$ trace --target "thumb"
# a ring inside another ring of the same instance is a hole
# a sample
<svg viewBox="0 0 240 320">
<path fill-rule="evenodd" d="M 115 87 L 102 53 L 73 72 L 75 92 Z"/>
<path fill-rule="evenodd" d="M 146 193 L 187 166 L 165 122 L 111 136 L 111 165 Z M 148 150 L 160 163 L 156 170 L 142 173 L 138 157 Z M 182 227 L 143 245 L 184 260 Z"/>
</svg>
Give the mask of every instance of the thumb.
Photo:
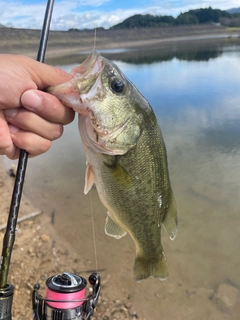
<svg viewBox="0 0 240 320">
<path fill-rule="evenodd" d="M 67 82 L 72 79 L 72 75 L 57 67 L 55 67 L 30 59 L 31 63 L 27 65 L 31 67 L 28 70 L 33 80 L 37 86 L 38 89 L 43 90 L 50 86 L 53 86 Z"/>
</svg>

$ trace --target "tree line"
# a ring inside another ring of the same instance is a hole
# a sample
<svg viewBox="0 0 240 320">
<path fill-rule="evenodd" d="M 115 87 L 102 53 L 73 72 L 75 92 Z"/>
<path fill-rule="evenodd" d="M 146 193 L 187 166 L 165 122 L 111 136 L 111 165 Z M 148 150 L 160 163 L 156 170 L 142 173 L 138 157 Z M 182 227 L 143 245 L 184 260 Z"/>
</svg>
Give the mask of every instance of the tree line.
<svg viewBox="0 0 240 320">
<path fill-rule="evenodd" d="M 180 13 L 178 17 L 176 18 L 167 15 L 163 16 L 156 16 L 148 14 L 145 15 L 137 14 L 110 28 L 111 29 L 140 28 L 159 27 L 179 25 L 190 25 L 208 23 L 219 23 L 224 26 L 239 27 L 240 25 L 240 12 L 232 13 L 218 9 L 212 9 L 210 6 L 209 8 L 205 8 L 190 10 L 184 13 Z"/>
</svg>

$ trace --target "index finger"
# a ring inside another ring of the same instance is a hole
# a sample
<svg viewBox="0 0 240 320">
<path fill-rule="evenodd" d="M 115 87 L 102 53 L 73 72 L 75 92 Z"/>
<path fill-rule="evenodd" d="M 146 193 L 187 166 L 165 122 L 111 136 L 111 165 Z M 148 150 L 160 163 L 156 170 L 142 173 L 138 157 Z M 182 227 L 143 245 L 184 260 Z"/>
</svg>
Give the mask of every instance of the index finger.
<svg viewBox="0 0 240 320">
<path fill-rule="evenodd" d="M 37 114 L 43 118 L 51 122 L 64 124 L 65 125 L 73 121 L 75 114 L 72 109 L 65 106 L 54 96 L 48 93 L 38 90 L 28 90 L 24 92 L 21 98 L 21 102 L 24 107 L 25 108 Z"/>
</svg>

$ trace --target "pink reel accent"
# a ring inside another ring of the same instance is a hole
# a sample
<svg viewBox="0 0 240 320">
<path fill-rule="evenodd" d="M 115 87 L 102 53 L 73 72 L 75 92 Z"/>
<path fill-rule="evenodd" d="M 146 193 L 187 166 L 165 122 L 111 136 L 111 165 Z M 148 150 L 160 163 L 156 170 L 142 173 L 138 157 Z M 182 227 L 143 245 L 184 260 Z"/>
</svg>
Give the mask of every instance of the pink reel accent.
<svg viewBox="0 0 240 320">
<path fill-rule="evenodd" d="M 68 309 L 75 308 L 83 304 L 83 301 L 79 302 L 71 302 L 71 300 L 83 300 L 85 296 L 85 294 L 86 288 L 85 288 L 80 291 L 72 293 L 61 293 L 55 292 L 47 288 L 46 293 L 46 299 L 55 300 L 60 300 L 59 302 L 52 302 L 48 301 L 47 304 L 52 307 L 54 308 L 61 309 Z M 61 300 L 67 300 L 70 302 L 62 302 Z"/>
</svg>

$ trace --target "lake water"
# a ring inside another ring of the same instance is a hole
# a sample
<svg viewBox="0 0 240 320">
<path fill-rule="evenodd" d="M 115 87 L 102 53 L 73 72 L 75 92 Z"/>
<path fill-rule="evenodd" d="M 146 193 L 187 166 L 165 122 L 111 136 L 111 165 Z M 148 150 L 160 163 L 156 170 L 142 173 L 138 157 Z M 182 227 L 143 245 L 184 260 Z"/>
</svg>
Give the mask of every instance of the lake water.
<svg viewBox="0 0 240 320">
<path fill-rule="evenodd" d="M 83 196 L 85 161 L 77 127 L 77 121 L 66 127 L 63 137 L 54 143 L 50 152 L 29 161 L 25 187 L 25 192 L 41 208 L 49 215 L 55 209 L 55 227 L 65 241 L 71 243 L 73 250 L 79 251 L 79 256 L 88 259 L 91 267 L 95 268 L 91 217 L 92 209 L 94 214 L 97 244 L 98 263 L 99 269 L 104 269 L 103 278 L 110 274 L 112 280 L 106 289 L 109 293 L 113 287 L 118 288 L 122 294 L 130 295 L 135 306 L 146 319 L 238 319 L 235 306 L 226 310 L 214 300 L 213 295 L 221 284 L 226 284 L 240 289 L 240 123 L 240 39 L 217 40 L 175 43 L 139 50 L 104 52 L 105 56 L 114 60 L 127 76 L 147 99 L 155 110 L 167 147 L 170 176 L 177 203 L 179 215 L 179 234 L 172 243 L 163 231 L 163 242 L 169 267 L 169 280 L 162 282 L 151 279 L 137 284 L 132 280 L 132 269 L 134 258 L 134 246 L 129 236 L 118 241 L 104 235 L 104 229 L 106 210 L 100 203 L 95 189 L 87 196 Z M 58 65 L 69 71 L 75 64 L 83 60 L 83 56 L 79 55 L 65 61 L 57 60 Z"/>
</svg>

